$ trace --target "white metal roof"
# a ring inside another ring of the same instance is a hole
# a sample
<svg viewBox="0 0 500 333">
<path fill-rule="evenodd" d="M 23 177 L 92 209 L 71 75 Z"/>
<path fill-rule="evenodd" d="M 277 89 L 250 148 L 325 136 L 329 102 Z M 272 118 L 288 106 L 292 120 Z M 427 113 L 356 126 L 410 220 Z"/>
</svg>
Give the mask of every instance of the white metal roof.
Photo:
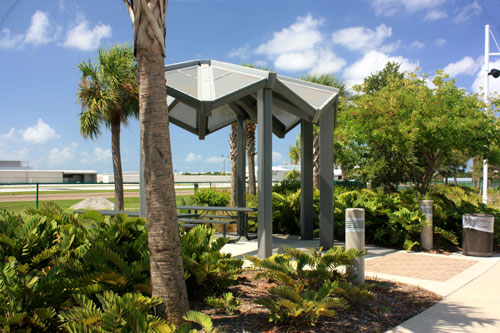
<svg viewBox="0 0 500 333">
<path fill-rule="evenodd" d="M 333 106 L 338 95 L 338 89 L 284 76 L 271 72 L 213 60 L 195 60 L 165 66 L 165 71 L 169 109 L 169 118 L 171 122 L 197 135 L 202 139 L 207 135 L 236 121 L 239 114 L 256 122 L 257 114 L 256 98 L 258 89 L 273 88 L 272 112 L 273 118 L 273 133 L 281 138 L 303 120 L 317 123 L 322 112 L 328 111 L 333 112 Z"/>
</svg>

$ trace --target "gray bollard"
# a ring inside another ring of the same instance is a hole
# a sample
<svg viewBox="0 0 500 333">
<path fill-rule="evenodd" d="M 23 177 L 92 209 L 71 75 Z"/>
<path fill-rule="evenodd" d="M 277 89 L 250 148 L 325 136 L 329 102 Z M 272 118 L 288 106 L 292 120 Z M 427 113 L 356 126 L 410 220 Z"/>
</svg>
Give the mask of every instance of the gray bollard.
<svg viewBox="0 0 500 333">
<path fill-rule="evenodd" d="M 345 228 L 346 250 L 349 249 L 354 248 L 364 252 L 365 248 L 365 213 L 364 209 L 356 208 L 351 208 L 345 210 Z M 351 274 L 353 283 L 357 285 L 363 284 L 365 280 L 365 259 L 363 257 L 356 260 L 350 273 Z"/>
<path fill-rule="evenodd" d="M 433 250 L 433 200 L 420 200 L 419 206 L 421 211 L 426 215 L 426 219 L 428 224 L 422 228 L 421 234 L 420 236 L 422 249 L 427 250 Z"/>
</svg>

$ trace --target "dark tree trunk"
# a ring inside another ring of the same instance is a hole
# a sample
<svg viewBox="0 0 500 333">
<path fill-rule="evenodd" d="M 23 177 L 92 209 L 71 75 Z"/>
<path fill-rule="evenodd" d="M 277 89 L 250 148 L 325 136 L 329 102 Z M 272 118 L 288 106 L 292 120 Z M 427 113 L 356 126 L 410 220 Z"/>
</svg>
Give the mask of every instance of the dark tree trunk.
<svg viewBox="0 0 500 333">
<path fill-rule="evenodd" d="M 319 173 L 319 159 L 320 155 L 319 148 L 319 131 L 314 131 L 313 136 L 313 186 L 315 189 L 319 189 L 320 176 Z"/>
<path fill-rule="evenodd" d="M 112 147 L 113 169 L 114 173 L 115 195 L 115 199 L 114 210 L 124 210 L 124 198 L 123 179 L 121 159 L 120 146 L 120 133 L 121 129 L 120 120 L 113 121 L 111 126 L 112 138 Z"/>
<path fill-rule="evenodd" d="M 256 188 L 255 165 L 255 125 L 252 121 L 248 120 L 246 122 L 247 135 L 246 146 L 248 161 L 248 170 L 249 194 L 254 195 L 256 194 Z"/>
<path fill-rule="evenodd" d="M 237 148 L 237 123 L 235 122 L 231 124 L 230 139 L 230 153 L 231 175 L 231 185 L 230 206 L 237 206 Z"/>
</svg>

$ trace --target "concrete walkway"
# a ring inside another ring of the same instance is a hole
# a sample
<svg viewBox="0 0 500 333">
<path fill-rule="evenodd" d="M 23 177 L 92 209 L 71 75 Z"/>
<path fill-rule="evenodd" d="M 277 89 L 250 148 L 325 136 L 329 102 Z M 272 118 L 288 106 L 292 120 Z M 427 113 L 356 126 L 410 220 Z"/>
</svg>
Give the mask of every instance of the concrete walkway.
<svg viewBox="0 0 500 333">
<path fill-rule="evenodd" d="M 465 256 L 459 253 L 448 255 L 421 253 L 410 253 L 377 247 L 367 247 L 368 252 L 365 263 L 366 276 L 372 278 L 396 281 L 418 286 L 438 294 L 444 297 L 442 301 L 416 316 L 401 324 L 389 332 L 488 332 L 500 332 L 500 255 L 485 258 Z M 281 246 L 288 246 L 296 248 L 319 248 L 319 240 L 301 241 L 295 236 L 273 235 L 273 253 L 277 253 Z M 222 250 L 242 259 L 242 254 L 257 255 L 257 240 L 247 241 L 243 239 L 236 243 L 227 244 Z M 335 245 L 343 246 L 342 242 Z"/>
</svg>

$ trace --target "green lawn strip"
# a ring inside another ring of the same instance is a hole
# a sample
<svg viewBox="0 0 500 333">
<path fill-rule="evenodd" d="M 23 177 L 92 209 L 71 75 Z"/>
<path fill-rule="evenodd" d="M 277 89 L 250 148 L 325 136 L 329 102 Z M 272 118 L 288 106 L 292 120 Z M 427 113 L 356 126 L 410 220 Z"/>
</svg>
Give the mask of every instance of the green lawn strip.
<svg viewBox="0 0 500 333">
<path fill-rule="evenodd" d="M 16 202 L 0 202 L 0 209 L 5 209 L 13 213 L 19 213 L 26 209 L 31 208 L 36 208 L 36 203 L 33 201 L 18 201 Z M 74 199 L 70 200 L 50 200 L 55 203 L 59 206 L 64 209 L 69 209 L 73 205 L 81 201 L 80 199 Z M 39 207 L 44 201 L 39 201 Z"/>
<path fill-rule="evenodd" d="M 36 204 L 34 200 L 32 201 L 22 201 L 0 202 L 0 209 L 5 209 L 12 212 L 18 213 L 25 209 L 30 208 L 35 208 Z M 140 197 L 125 197 L 124 200 L 125 206 L 125 210 L 134 211 L 139 211 L 140 207 Z M 73 199 L 69 200 L 50 200 L 58 205 L 64 209 L 69 209 L 73 205 L 81 201 L 83 199 Z M 176 197 L 176 201 L 178 206 L 185 205 L 192 205 L 191 195 L 180 195 Z M 114 203 L 114 197 L 107 197 L 106 199 Z M 46 201 L 43 199 L 39 201 L 39 205 Z"/>
<path fill-rule="evenodd" d="M 107 193 L 114 192 L 114 189 L 102 190 L 89 190 L 83 189 L 79 190 L 57 191 L 52 191 L 44 189 L 39 190 L 39 196 L 57 194 L 72 194 L 79 193 L 83 194 L 88 193 Z M 32 195 L 36 195 L 36 191 L 23 191 L 21 192 L 0 192 L 1 197 L 2 196 L 11 196 Z M 124 192 L 139 192 L 139 189 L 125 189 Z"/>
</svg>

